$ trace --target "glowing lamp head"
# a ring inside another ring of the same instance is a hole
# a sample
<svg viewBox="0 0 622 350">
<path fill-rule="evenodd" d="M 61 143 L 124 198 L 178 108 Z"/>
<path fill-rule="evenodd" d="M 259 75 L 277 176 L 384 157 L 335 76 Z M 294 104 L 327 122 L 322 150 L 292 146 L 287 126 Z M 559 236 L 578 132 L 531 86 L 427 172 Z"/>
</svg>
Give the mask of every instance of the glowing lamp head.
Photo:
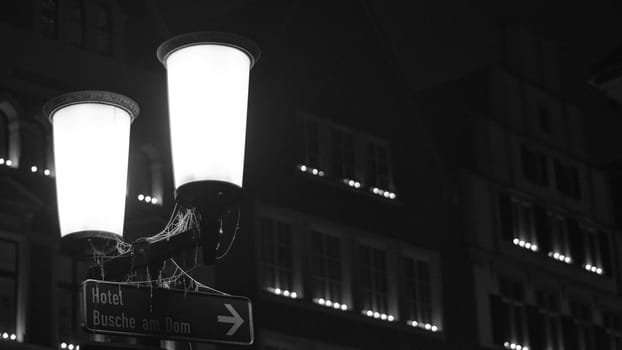
<svg viewBox="0 0 622 350">
<path fill-rule="evenodd" d="M 85 238 L 109 241 L 122 236 L 124 219 L 129 147 L 130 125 L 139 112 L 139 107 L 134 101 L 122 95 L 104 91 L 81 91 L 61 95 L 47 102 L 43 109 L 53 125 L 55 167 L 58 209 L 61 236 L 64 242 L 75 239 Z M 84 200 L 85 193 L 98 199 L 96 201 Z"/>
<path fill-rule="evenodd" d="M 192 184 L 221 184 L 216 193 L 237 192 L 242 188 L 246 130 L 247 106 L 250 70 L 259 57 L 259 48 L 251 41 L 235 34 L 218 32 L 197 32 L 176 36 L 163 43 L 157 50 L 157 56 L 167 70 L 169 117 L 174 178 L 177 200 L 183 202 L 185 194 L 205 192 L 203 186 L 196 187 Z"/>
</svg>

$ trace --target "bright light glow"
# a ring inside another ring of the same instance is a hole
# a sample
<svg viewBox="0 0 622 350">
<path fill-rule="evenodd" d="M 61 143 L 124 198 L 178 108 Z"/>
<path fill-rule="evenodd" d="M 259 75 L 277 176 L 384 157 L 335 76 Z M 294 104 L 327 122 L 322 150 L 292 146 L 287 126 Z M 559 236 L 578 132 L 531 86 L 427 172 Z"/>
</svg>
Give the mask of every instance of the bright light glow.
<svg viewBox="0 0 622 350">
<path fill-rule="evenodd" d="M 565 257 L 564 260 L 566 263 L 571 263 L 571 258 L 569 257 Z"/>
<path fill-rule="evenodd" d="M 297 299 L 297 293 L 295 292 L 291 292 L 290 295 L 290 297 L 295 299 L 296 297 Z"/>
<path fill-rule="evenodd" d="M 0 158 L 0 165 L 3 165 L 5 162 L 4 158 Z"/>
<path fill-rule="evenodd" d="M 284 290 L 283 293 L 284 296 L 289 297 L 290 293 L 288 290 Z"/>
<path fill-rule="evenodd" d="M 319 298 L 318 301 L 318 302 L 320 305 L 324 305 L 325 304 L 325 300 L 323 298 Z"/>
<path fill-rule="evenodd" d="M 3 333 L 2 334 L 2 338 L 7 339 L 9 338 L 9 334 L 5 332 Z"/>
<path fill-rule="evenodd" d="M 373 314 L 374 318 L 379 318 L 380 317 L 380 313 L 378 312 L 374 312 Z"/>
<path fill-rule="evenodd" d="M 306 172 L 307 170 L 307 166 L 305 165 L 301 165 L 300 168 L 301 171 Z"/>
<path fill-rule="evenodd" d="M 387 319 L 387 315 L 383 313 L 383 314 L 380 315 L 380 317 L 382 320 L 386 320 Z"/>
<path fill-rule="evenodd" d="M 128 112 L 116 106 L 96 103 L 80 103 L 63 107 L 55 112 L 52 119 L 53 125 L 54 152 L 56 167 L 56 180 L 61 236 L 82 231 L 102 231 L 122 235 L 125 209 L 125 193 L 127 185 L 127 174 L 129 147 L 129 137 L 131 118 Z M 86 193 L 98 200 L 88 201 L 84 199 Z"/>
<path fill-rule="evenodd" d="M 63 344 L 62 342 L 60 346 L 61 348 L 62 349 L 66 349 L 67 348 L 67 344 L 63 342 Z"/>
<path fill-rule="evenodd" d="M 346 311 L 348 308 L 346 304 L 341 304 L 341 309 L 342 311 Z"/>
<path fill-rule="evenodd" d="M 393 315 L 389 315 L 388 317 L 388 321 L 392 321 L 390 322 L 394 321 L 394 316 Z"/>
<path fill-rule="evenodd" d="M 368 317 L 372 317 L 374 315 L 373 311 L 369 310 L 368 311 L 367 309 L 366 314 Z"/>
<path fill-rule="evenodd" d="M 434 325 L 431 327 L 431 329 L 433 332 L 437 332 L 438 331 L 438 327 Z"/>
<path fill-rule="evenodd" d="M 513 244 L 518 245 L 519 241 L 519 239 L 518 238 L 514 238 L 513 240 Z"/>
<path fill-rule="evenodd" d="M 354 186 L 355 182 L 354 180 L 349 180 L 348 183 L 349 186 Z"/>
<path fill-rule="evenodd" d="M 138 198 L 139 201 L 143 201 L 145 198 L 146 197 L 142 194 L 139 194 L 137 198 Z"/>
<path fill-rule="evenodd" d="M 49 169 L 45 169 L 44 171 L 44 175 L 47 176 L 48 176 L 52 173 L 51 172 Z"/>
<path fill-rule="evenodd" d="M 328 300 L 326 300 L 326 306 L 330 306 L 328 307 L 332 306 L 332 301 Z"/>
<path fill-rule="evenodd" d="M 152 204 L 156 204 L 158 203 L 158 199 L 154 197 L 152 197 L 151 202 Z"/>
<path fill-rule="evenodd" d="M 149 203 L 150 202 L 151 202 L 152 197 L 148 195 L 146 196 L 145 196 L 144 200 Z"/>
<path fill-rule="evenodd" d="M 230 46 L 214 44 L 199 44 L 184 47 L 172 52 L 166 60 L 168 83 L 168 99 L 175 188 L 189 182 L 207 180 L 215 180 L 229 182 L 241 187 L 242 183 L 245 142 L 250 59 L 243 51 Z"/>
<path fill-rule="evenodd" d="M 281 289 L 277 288 L 274 290 L 274 292 L 275 294 L 280 295 L 281 293 Z"/>
<path fill-rule="evenodd" d="M 69 344 L 68 347 L 69 350 L 73 350 L 74 349 L 74 345 L 73 344 Z"/>
<path fill-rule="evenodd" d="M 319 172 L 318 169 L 314 169 L 316 168 L 312 169 L 312 174 L 314 175 L 318 175 Z"/>
<path fill-rule="evenodd" d="M 602 274 L 603 271 L 602 268 L 597 268 L 596 271 L 598 274 Z"/>
<path fill-rule="evenodd" d="M 12 166 L 12 160 L 9 159 L 5 161 L 5 164 L 8 166 Z"/>
<path fill-rule="evenodd" d="M 325 175 L 324 171 L 321 171 L 321 169 L 318 173 L 319 176 L 322 177 Z"/>
<path fill-rule="evenodd" d="M 38 167 L 36 166 L 32 166 L 31 168 L 31 172 L 36 173 L 38 171 Z"/>
<path fill-rule="evenodd" d="M 16 334 L 11 334 L 10 337 L 11 340 L 16 340 Z"/>
<path fill-rule="evenodd" d="M 390 199 L 395 199 L 396 198 L 396 194 L 394 193 L 390 193 Z"/>
</svg>

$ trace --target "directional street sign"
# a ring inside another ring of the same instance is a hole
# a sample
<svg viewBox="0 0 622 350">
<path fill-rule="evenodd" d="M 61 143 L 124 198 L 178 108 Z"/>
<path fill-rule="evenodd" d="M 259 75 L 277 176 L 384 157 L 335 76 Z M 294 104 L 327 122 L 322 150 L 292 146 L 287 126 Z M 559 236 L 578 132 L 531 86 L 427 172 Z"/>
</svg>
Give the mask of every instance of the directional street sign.
<svg viewBox="0 0 622 350">
<path fill-rule="evenodd" d="M 81 298 L 82 304 L 83 326 L 88 332 L 96 333 L 154 337 L 164 339 L 249 345 L 253 343 L 252 307 L 249 299 L 244 297 L 205 293 L 172 289 L 141 287 L 120 283 L 95 280 L 87 280 L 82 283 Z"/>
</svg>

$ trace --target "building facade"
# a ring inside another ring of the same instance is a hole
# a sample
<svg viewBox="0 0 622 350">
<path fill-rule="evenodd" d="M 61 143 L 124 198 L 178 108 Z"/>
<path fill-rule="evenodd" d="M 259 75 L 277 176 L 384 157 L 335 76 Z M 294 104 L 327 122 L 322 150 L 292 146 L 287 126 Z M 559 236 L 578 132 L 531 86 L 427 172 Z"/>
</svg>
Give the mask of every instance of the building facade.
<svg viewBox="0 0 622 350">
<path fill-rule="evenodd" d="M 262 60 L 251 71 L 243 202 L 225 216 L 223 242 L 232 244 L 213 267 L 197 267 L 191 274 L 201 282 L 226 293 L 248 296 L 253 302 L 256 349 L 291 349 L 620 349 L 622 345 L 618 297 L 619 245 L 606 173 L 589 159 L 588 140 L 582 136 L 582 122 L 588 110 L 563 97 L 553 44 L 537 41 L 521 31 L 508 30 L 503 64 L 413 96 L 367 7 L 356 1 L 328 5 L 299 2 L 184 2 L 184 7 L 160 1 L 8 0 L 0 18 L 0 34 L 6 50 L 0 57 L 0 272 L 0 347 L 20 349 L 76 349 L 90 342 L 183 349 L 189 344 L 169 341 L 156 344 L 129 337 L 93 336 L 82 331 L 78 292 L 91 261 L 81 262 L 59 252 L 51 126 L 41 113 L 43 102 L 61 93 L 86 89 L 110 90 L 130 96 L 141 105 L 141 114 L 132 126 L 126 208 L 125 241 L 156 234 L 165 226 L 174 207 L 167 114 L 165 69 L 155 59 L 156 46 L 176 33 L 208 29 L 230 30 L 252 37 L 263 50 Z M 84 201 L 98 200 L 84 193 Z"/>
</svg>

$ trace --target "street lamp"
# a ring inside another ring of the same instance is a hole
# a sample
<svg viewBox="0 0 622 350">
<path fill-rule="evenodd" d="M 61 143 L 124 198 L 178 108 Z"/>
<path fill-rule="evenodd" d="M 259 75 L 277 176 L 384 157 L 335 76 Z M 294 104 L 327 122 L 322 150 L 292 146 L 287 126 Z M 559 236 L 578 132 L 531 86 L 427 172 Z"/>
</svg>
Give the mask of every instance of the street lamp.
<svg viewBox="0 0 622 350">
<path fill-rule="evenodd" d="M 115 246 L 114 242 L 122 237 L 124 218 L 129 146 L 130 125 L 139 113 L 139 107 L 134 101 L 122 95 L 104 91 L 80 91 L 61 95 L 47 102 L 43 109 L 53 125 L 53 131 L 58 211 L 61 235 L 65 247 L 73 250 L 84 251 L 90 248 L 87 244 L 99 249 L 108 249 Z"/>
<path fill-rule="evenodd" d="M 200 237 L 205 263 L 213 263 L 215 259 L 218 221 L 224 210 L 239 201 L 242 192 L 249 72 L 261 54 L 258 48 L 252 41 L 234 34 L 218 32 L 197 32 L 176 36 L 164 42 L 157 50 L 157 57 L 167 69 L 169 113 L 175 194 L 175 201 L 184 208 L 195 210 L 199 219 Z M 95 240 L 118 240 L 122 237 L 129 142 L 129 125 L 138 114 L 138 105 L 127 97 L 109 92 L 86 91 L 63 95 L 49 101 L 43 109 L 53 122 L 59 212 L 62 239 L 83 238 L 79 244 L 69 244 L 84 250 L 86 241 L 91 246 Z M 87 201 L 84 196 L 94 197 Z"/>
</svg>

